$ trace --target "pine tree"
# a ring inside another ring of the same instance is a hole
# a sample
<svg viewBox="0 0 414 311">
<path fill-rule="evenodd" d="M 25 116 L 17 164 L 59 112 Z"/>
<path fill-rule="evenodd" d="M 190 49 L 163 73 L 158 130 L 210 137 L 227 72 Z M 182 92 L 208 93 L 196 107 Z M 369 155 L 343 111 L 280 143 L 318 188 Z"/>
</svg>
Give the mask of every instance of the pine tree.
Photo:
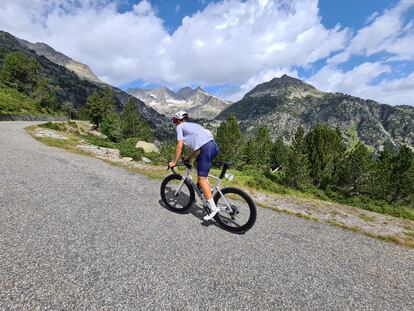
<svg viewBox="0 0 414 311">
<path fill-rule="evenodd" d="M 289 147 L 284 143 L 282 138 L 280 136 L 272 145 L 271 151 L 270 154 L 270 164 L 272 169 L 275 169 L 279 167 L 283 169 L 287 166 L 288 161 L 289 157 Z"/>
<path fill-rule="evenodd" d="M 260 161 L 259 156 L 260 158 L 259 151 L 259 147 L 257 141 L 255 137 L 250 137 L 247 141 L 244 146 L 243 156 L 244 160 L 247 165 L 255 166 L 257 167 L 258 166 Z"/>
<path fill-rule="evenodd" d="M 301 125 L 297 130 L 289 154 L 289 158 L 285 172 L 285 178 L 288 185 L 300 189 L 304 189 L 309 182 L 309 166 L 307 152 L 305 137 L 305 133 L 304 129 Z"/>
<path fill-rule="evenodd" d="M 324 188 L 333 184 L 333 178 L 337 166 L 344 151 L 344 142 L 341 133 L 338 129 L 334 130 L 318 122 L 316 126 L 306 135 L 306 140 L 310 170 L 310 176 L 315 186 Z"/>
<path fill-rule="evenodd" d="M 257 163 L 259 166 L 266 167 L 270 166 L 270 157 L 272 145 L 272 141 L 268 131 L 267 127 L 260 127 L 257 136 L 256 140 L 258 145 L 258 151 L 257 149 L 258 155 L 258 159 Z"/>
<path fill-rule="evenodd" d="M 270 155 L 272 146 L 272 142 L 267 127 L 260 127 L 256 135 L 251 136 L 247 141 L 244 147 L 244 157 L 246 164 L 254 166 L 258 168 L 261 167 L 266 167 L 270 165 Z"/>
<path fill-rule="evenodd" d="M 343 161 L 341 167 L 339 174 L 339 184 L 347 195 L 369 194 L 371 191 L 370 186 L 372 185 L 373 171 L 373 159 L 367 147 L 363 143 L 359 141 L 351 151 L 347 155 Z"/>
<path fill-rule="evenodd" d="M 122 135 L 124 139 L 133 137 L 137 137 L 148 142 L 153 141 L 153 137 L 149 126 L 147 122 L 142 117 L 138 110 L 135 98 L 130 98 L 125 105 L 121 114 L 121 123 Z"/>
<path fill-rule="evenodd" d="M 55 96 L 56 88 L 53 87 L 51 83 L 45 76 L 41 75 L 39 75 L 37 79 L 36 84 L 32 92 L 32 95 L 37 102 L 38 102 L 41 107 L 53 109 L 57 109 L 58 105 L 57 100 Z"/>
<path fill-rule="evenodd" d="M 0 77 L 2 82 L 11 87 L 16 89 L 20 92 L 22 92 L 29 95 L 34 89 L 36 85 L 38 77 L 40 73 L 40 65 L 36 60 L 28 58 L 26 55 L 21 52 L 13 52 L 6 55 Z"/>
<path fill-rule="evenodd" d="M 393 159 L 391 151 L 389 148 L 385 148 L 380 154 L 375 164 L 375 168 L 374 177 L 371 196 L 378 199 L 383 199 L 389 201 L 391 200 L 392 178 L 392 169 Z"/>
<path fill-rule="evenodd" d="M 114 112 L 108 112 L 103 118 L 101 124 L 101 132 L 107 136 L 110 140 L 114 142 L 118 142 L 122 139 L 121 122 L 120 118 L 118 114 Z"/>
<path fill-rule="evenodd" d="M 240 162 L 240 160 L 243 144 L 243 137 L 241 132 L 236 118 L 231 114 L 229 114 L 226 121 L 223 121 L 220 125 L 217 130 L 216 138 L 215 139 L 219 147 L 219 154 L 217 158 L 220 161 L 231 161 L 236 163 Z"/>
<path fill-rule="evenodd" d="M 414 160 L 414 154 L 408 147 L 404 146 L 400 148 L 400 149 L 397 155 L 393 160 L 392 167 L 391 182 L 392 200 L 395 202 L 403 201 L 407 201 L 411 197 L 414 192 L 413 164 Z"/>
<path fill-rule="evenodd" d="M 116 103 L 115 99 L 114 99 L 112 90 L 107 86 L 101 94 L 97 91 L 93 92 L 87 99 L 86 106 L 86 110 L 92 122 L 96 128 L 99 128 L 102 121 L 103 117 L 109 113 L 114 111 Z"/>
</svg>

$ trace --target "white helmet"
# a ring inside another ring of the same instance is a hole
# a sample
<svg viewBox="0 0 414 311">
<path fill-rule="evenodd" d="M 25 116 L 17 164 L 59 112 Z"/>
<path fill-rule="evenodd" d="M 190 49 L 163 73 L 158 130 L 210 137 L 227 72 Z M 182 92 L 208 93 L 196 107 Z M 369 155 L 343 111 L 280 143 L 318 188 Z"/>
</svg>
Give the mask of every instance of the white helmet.
<svg viewBox="0 0 414 311">
<path fill-rule="evenodd" d="M 185 111 L 178 111 L 177 114 L 176 112 L 172 118 L 173 123 L 176 124 L 177 124 L 179 120 L 180 121 L 184 119 L 184 120 L 188 119 L 188 113 Z"/>
</svg>

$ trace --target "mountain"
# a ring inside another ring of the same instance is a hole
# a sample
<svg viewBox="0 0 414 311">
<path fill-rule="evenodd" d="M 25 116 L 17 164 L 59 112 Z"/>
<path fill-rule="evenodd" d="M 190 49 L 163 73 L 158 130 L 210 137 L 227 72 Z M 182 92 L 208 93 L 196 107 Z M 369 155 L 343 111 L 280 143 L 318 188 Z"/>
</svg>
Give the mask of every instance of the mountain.
<svg viewBox="0 0 414 311">
<path fill-rule="evenodd" d="M 28 47 L 26 43 L 22 43 L 21 40 L 6 32 L 0 31 L 0 68 L 1 68 L 4 56 L 12 52 L 21 52 L 29 58 L 34 59 L 39 63 L 41 72 L 48 80 L 50 85 L 56 90 L 55 93 L 58 103 L 63 104 L 69 104 L 80 113 L 85 106 L 87 97 L 95 91 L 102 91 L 106 86 L 111 88 L 118 102 L 117 110 L 121 110 L 129 99 L 134 99 L 137 107 L 143 118 L 147 120 L 150 126 L 158 138 L 171 137 L 173 130 L 170 120 L 136 98 L 115 87 L 105 84 L 93 82 L 89 80 L 80 78 L 77 74 L 63 66 L 51 61 L 47 57 L 40 55 L 34 50 Z M 64 55 L 58 52 L 59 55 Z"/>
<path fill-rule="evenodd" d="M 46 57 L 47 59 L 72 71 L 77 74 L 80 78 L 99 83 L 101 82 L 88 66 L 70 58 L 62 53 L 56 51 L 51 47 L 44 43 L 32 43 L 22 39 L 18 40 L 30 49 L 34 50 L 37 55 Z"/>
<path fill-rule="evenodd" d="M 284 75 L 279 78 L 275 78 L 268 82 L 258 85 L 244 96 L 241 100 L 233 104 L 221 112 L 216 119 L 221 120 L 225 119 L 228 113 L 232 113 L 239 120 L 242 130 L 249 132 L 260 126 L 267 126 L 273 137 L 281 136 L 287 141 L 291 141 L 296 131 L 297 127 L 301 125 L 306 129 L 313 127 L 318 121 L 333 127 L 339 127 L 346 136 L 350 139 L 355 136 L 368 145 L 380 150 L 386 145 L 393 147 L 404 145 L 414 146 L 414 107 L 408 106 L 393 106 L 382 104 L 372 100 L 366 100 L 346 94 L 323 92 L 308 84 L 298 79 Z"/>
<path fill-rule="evenodd" d="M 201 87 L 193 88 L 187 86 L 176 92 L 164 87 L 153 89 L 130 88 L 126 92 L 138 98 L 159 112 L 169 117 L 179 110 L 184 110 L 188 112 L 191 118 L 213 119 L 224 109 L 228 107 L 230 103 L 226 101 L 207 93 Z"/>
<path fill-rule="evenodd" d="M 298 79 L 289 76 L 285 74 L 279 78 L 275 78 L 268 82 L 264 83 L 258 85 L 246 94 L 245 97 L 260 97 L 266 95 L 272 95 L 272 96 L 285 94 L 288 98 L 299 97 L 304 97 L 308 95 L 319 97 L 325 94 L 314 87 Z"/>
</svg>

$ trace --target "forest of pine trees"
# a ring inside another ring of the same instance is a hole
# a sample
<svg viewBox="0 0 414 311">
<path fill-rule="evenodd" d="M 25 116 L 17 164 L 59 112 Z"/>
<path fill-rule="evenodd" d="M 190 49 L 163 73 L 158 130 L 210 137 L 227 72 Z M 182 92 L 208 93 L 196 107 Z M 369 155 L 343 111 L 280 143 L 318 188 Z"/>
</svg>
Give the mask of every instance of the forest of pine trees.
<svg viewBox="0 0 414 311">
<path fill-rule="evenodd" d="M 334 129 L 320 123 L 305 133 L 303 126 L 298 128 L 293 140 L 290 144 L 285 143 L 281 137 L 270 137 L 267 128 L 262 127 L 248 137 L 243 137 L 234 116 L 230 115 L 217 130 L 216 139 L 220 149 L 219 160 L 233 161 L 238 169 L 253 168 L 278 183 L 304 191 L 315 189 L 323 191 L 332 197 L 350 198 L 354 197 L 370 199 L 389 204 L 397 204 L 414 208 L 414 153 L 409 147 L 403 146 L 396 152 L 386 149 L 380 152 L 371 149 L 360 141 L 351 146 L 346 143 L 340 129 Z"/>
</svg>

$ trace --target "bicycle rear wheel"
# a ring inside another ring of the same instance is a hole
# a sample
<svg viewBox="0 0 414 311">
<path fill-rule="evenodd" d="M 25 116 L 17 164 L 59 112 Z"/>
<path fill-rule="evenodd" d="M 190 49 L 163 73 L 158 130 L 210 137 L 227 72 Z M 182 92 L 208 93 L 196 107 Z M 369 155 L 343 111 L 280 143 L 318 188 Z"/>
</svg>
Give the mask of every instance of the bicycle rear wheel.
<svg viewBox="0 0 414 311">
<path fill-rule="evenodd" d="M 213 198 L 220 211 L 220 213 L 215 216 L 215 219 L 222 227 L 231 232 L 237 233 L 241 233 L 251 229 L 255 222 L 257 217 L 257 212 L 256 207 L 251 197 L 245 191 L 235 188 L 229 187 L 221 190 L 222 196 L 218 191 Z"/>
<path fill-rule="evenodd" d="M 195 200 L 195 195 L 194 190 L 188 181 L 186 180 L 177 194 L 175 193 L 179 186 L 181 182 L 182 176 L 177 174 L 173 174 L 166 177 L 161 184 L 160 193 L 162 200 L 168 209 L 177 213 L 184 213 L 191 207 Z"/>
</svg>

